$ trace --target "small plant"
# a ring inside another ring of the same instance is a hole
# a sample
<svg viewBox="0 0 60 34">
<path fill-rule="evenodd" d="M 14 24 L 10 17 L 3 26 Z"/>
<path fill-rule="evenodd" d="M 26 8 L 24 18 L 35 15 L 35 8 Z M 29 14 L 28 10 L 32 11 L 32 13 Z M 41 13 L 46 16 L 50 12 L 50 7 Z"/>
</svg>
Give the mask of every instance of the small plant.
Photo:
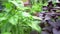
<svg viewBox="0 0 60 34">
<path fill-rule="evenodd" d="M 38 26 L 38 23 L 41 21 L 38 21 L 38 19 L 30 14 L 28 12 L 25 11 L 25 8 L 22 1 L 21 0 L 17 0 L 15 1 L 15 0 L 6 0 L 6 1 L 2 1 L 2 4 L 4 7 L 3 11 L 0 13 L 0 34 L 30 34 L 31 31 L 32 31 L 32 29 L 36 30 L 40 32 L 41 31 L 41 28 Z M 36 19 L 35 18 L 36 18 Z M 37 19 L 37 20 L 36 20 Z"/>
</svg>

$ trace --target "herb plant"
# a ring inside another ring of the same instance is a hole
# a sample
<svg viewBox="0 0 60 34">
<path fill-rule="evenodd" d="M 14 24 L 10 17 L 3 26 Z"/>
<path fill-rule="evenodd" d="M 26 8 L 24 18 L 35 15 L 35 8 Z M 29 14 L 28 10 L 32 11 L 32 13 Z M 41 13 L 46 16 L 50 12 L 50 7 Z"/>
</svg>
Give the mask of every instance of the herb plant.
<svg viewBox="0 0 60 34">
<path fill-rule="evenodd" d="M 29 33 L 33 30 L 32 29 L 36 30 L 40 32 L 41 30 L 41 29 L 38 25 L 39 22 L 40 24 L 40 21 L 37 21 L 41 18 L 37 19 L 39 18 L 33 16 L 29 13 L 25 11 L 26 7 L 24 7 L 24 5 L 22 1 L 20 0 L 3 0 L 5 1 L 0 1 L 2 3 L 3 7 L 2 12 L 0 11 L 1 12 L 0 15 L 0 34 L 31 34 Z M 1 5 L 0 4 L 0 6 L 1 6 Z M 36 18 L 36 19 L 35 20 L 35 18 Z"/>
</svg>

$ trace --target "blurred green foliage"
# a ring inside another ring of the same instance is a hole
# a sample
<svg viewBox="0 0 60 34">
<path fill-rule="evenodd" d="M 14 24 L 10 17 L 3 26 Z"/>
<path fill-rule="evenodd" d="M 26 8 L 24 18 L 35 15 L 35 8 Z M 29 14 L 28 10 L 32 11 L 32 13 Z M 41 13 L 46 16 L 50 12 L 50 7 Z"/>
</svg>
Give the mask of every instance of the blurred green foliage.
<svg viewBox="0 0 60 34">
<path fill-rule="evenodd" d="M 24 7 L 24 6 L 23 2 L 20 0 L 15 0 L 17 1 L 13 0 L 5 0 L 7 1 L 2 1 L 2 3 L 4 7 L 3 11 L 2 12 L 0 11 L 1 12 L 0 15 L 0 34 L 29 34 L 32 30 L 33 29 L 38 31 L 39 33 L 41 30 L 41 28 L 37 25 L 41 22 L 39 20 L 38 22 L 39 18 L 33 16 L 29 13 L 24 10 L 28 9 L 30 8 Z M 32 9 L 33 9 L 33 8 L 32 7 Z M 37 8 L 36 7 L 36 9 L 37 9 Z M 34 10 L 35 10 L 35 9 L 34 8 Z M 38 10 L 39 10 L 39 9 L 38 8 Z M 36 19 L 35 20 L 35 18 L 36 18 Z"/>
</svg>

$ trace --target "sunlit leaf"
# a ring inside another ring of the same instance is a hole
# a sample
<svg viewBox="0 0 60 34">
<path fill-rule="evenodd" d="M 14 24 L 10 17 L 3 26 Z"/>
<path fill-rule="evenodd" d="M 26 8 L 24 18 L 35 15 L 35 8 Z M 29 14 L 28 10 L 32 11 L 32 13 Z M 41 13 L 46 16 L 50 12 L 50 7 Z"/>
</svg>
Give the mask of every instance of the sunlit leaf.
<svg viewBox="0 0 60 34">
<path fill-rule="evenodd" d="M 38 25 L 38 22 L 34 21 L 31 22 L 33 23 L 28 23 L 28 25 L 32 27 L 32 29 L 39 31 L 41 31 L 41 29 Z"/>
<path fill-rule="evenodd" d="M 6 20 L 8 18 L 4 17 L 0 17 L 0 21 Z"/>
<path fill-rule="evenodd" d="M 11 17 L 9 20 L 10 23 L 14 25 L 16 25 L 18 22 L 18 16 L 14 15 L 16 16 Z"/>
<path fill-rule="evenodd" d="M 3 32 L 5 33 L 1 33 L 4 34 L 12 34 L 9 32 Z"/>
</svg>

